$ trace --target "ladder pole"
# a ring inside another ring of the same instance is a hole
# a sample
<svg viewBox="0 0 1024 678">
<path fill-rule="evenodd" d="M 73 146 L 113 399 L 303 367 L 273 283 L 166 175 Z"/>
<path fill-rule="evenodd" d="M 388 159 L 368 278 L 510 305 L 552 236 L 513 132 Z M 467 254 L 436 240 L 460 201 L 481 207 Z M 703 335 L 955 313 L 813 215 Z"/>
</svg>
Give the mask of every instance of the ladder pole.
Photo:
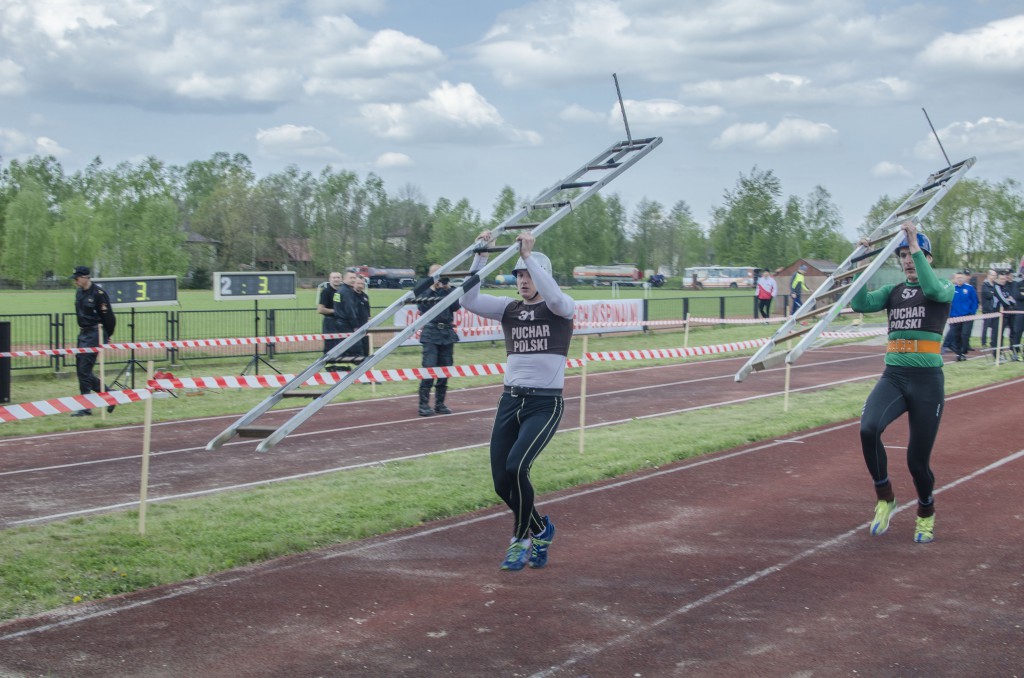
<svg viewBox="0 0 1024 678">
<path fill-rule="evenodd" d="M 612 73 L 618 100 L 625 128 L 628 144 L 633 145 L 625 109 L 616 73 Z"/>
<path fill-rule="evenodd" d="M 919 224 L 973 165 L 977 159 L 973 157 L 929 175 L 925 182 L 915 188 L 902 202 L 867 238 L 869 245 L 858 245 L 855 249 L 795 313 L 790 316 L 765 344 L 760 347 L 735 375 L 735 381 L 740 382 L 756 369 L 763 369 L 783 356 L 788 366 L 800 357 L 844 309 L 858 292 L 884 264 L 888 256 L 894 252 L 901 241 L 899 230 L 894 230 L 894 225 L 909 221 Z M 801 319 L 812 315 L 820 315 L 814 326 L 805 332 L 796 346 L 781 353 L 772 353 L 783 337 L 794 338 L 798 333 L 790 331 Z M 843 289 L 839 298 L 817 310 L 817 300 L 829 294 L 836 294 Z M 860 273 L 856 279 L 833 290 L 837 280 L 847 276 L 852 270 Z M 874 260 L 866 267 L 854 266 L 857 262 L 873 256 Z M 870 245 L 887 239 L 884 247 L 871 251 Z"/>
<path fill-rule="evenodd" d="M 512 226 L 523 227 L 522 219 L 535 210 L 554 209 L 552 213 L 532 228 L 532 234 L 539 236 L 660 144 L 660 136 L 645 139 L 616 142 L 590 162 L 544 190 L 534 202 L 523 207 L 491 231 L 496 239 Z M 464 296 L 470 287 L 464 285 L 452 291 L 410 324 L 397 330 L 395 335 L 282 425 L 268 434 L 257 447 L 257 451 L 264 451 L 272 447 L 327 404 L 339 393 L 355 383 L 416 331 Z M 282 400 L 285 394 L 301 387 L 329 361 L 337 357 L 368 335 L 369 331 L 380 327 L 406 305 L 414 301 L 412 292 L 408 291 L 316 361 L 208 443 L 207 450 L 216 449 L 236 435 L 243 426 L 250 424 Z M 478 284 L 519 252 L 519 242 L 515 241 L 472 274 L 478 279 L 467 282 Z M 438 270 L 437 277 L 477 254 L 486 244 L 477 239 Z M 592 171 L 599 171 L 603 174 L 597 180 L 578 183 L 577 179 Z M 556 200 L 560 193 L 582 187 L 582 192 L 571 198 Z M 550 204 L 545 203 L 552 198 L 557 198 Z"/>
</svg>

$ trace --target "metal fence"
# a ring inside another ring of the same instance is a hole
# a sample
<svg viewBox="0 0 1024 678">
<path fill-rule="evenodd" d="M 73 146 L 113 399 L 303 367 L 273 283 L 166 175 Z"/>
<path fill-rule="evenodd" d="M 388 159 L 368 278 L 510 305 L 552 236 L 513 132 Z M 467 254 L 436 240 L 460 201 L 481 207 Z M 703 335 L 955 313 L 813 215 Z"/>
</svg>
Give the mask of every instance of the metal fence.
<svg viewBox="0 0 1024 678">
<path fill-rule="evenodd" d="M 322 316 L 309 309 L 254 309 L 250 310 L 138 311 L 134 309 L 117 313 L 118 323 L 113 341 L 125 343 L 319 334 L 322 328 Z M 110 351 L 106 356 L 108 365 L 123 366 L 132 362 L 151 360 L 173 364 L 188 361 L 229 357 L 272 358 L 278 354 L 320 353 L 324 342 L 317 340 L 261 344 L 138 349 L 133 351 Z M 645 315 L 648 320 L 682 320 L 688 317 L 755 317 L 755 301 L 752 295 L 735 295 L 721 296 L 697 293 L 683 297 L 645 299 Z M 78 329 L 75 313 L 0 315 L 0 321 L 11 321 L 11 345 L 13 351 L 71 348 L 76 345 Z M 57 371 L 75 366 L 75 356 L 14 357 L 11 362 L 13 370 L 51 369 Z M 788 296 L 781 295 L 773 302 L 772 315 L 784 315 L 788 307 Z M 384 307 L 373 307 L 370 314 L 379 313 Z"/>
</svg>

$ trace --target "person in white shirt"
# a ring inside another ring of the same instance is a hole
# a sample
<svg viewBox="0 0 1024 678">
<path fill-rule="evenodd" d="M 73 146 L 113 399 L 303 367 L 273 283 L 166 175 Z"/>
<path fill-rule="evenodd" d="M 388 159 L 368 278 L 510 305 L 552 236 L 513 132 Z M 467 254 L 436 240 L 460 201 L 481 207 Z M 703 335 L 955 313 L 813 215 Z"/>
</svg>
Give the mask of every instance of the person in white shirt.
<svg viewBox="0 0 1024 678">
<path fill-rule="evenodd" d="M 762 271 L 756 287 L 757 311 L 766 322 L 770 315 L 771 302 L 777 294 L 777 286 L 776 282 L 767 269 Z"/>
<path fill-rule="evenodd" d="M 490 441 L 490 463 L 495 491 L 513 513 L 513 534 L 500 569 L 518 571 L 525 567 L 540 568 L 546 565 L 555 530 L 548 516 L 540 516 L 534 505 L 534 491 L 530 478 L 531 466 L 557 430 L 564 408 L 562 392 L 566 359 L 573 332 L 574 300 L 561 290 L 552 275 L 550 260 L 543 253 L 533 251 L 535 237 L 530 233 L 522 233 L 516 238 L 520 243 L 520 257 L 514 269 L 520 299 L 479 294 L 479 278 L 474 275 L 465 284 L 467 291 L 460 301 L 463 309 L 501 323 L 505 339 L 507 359 L 503 393 L 500 398 Z M 470 268 L 475 272 L 484 266 L 488 254 L 479 253 Z M 485 230 L 477 239 L 487 243 L 493 240 L 490 232 Z"/>
</svg>

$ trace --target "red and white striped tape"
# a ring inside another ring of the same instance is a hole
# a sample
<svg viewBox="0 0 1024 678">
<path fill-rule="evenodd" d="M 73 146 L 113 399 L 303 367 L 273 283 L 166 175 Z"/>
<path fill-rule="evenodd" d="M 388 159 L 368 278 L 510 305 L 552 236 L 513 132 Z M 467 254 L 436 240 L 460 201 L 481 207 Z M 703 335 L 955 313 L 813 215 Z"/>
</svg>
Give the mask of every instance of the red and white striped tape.
<svg viewBox="0 0 1024 678">
<path fill-rule="evenodd" d="M 152 398 L 151 391 L 144 389 L 93 393 L 83 395 L 71 396 L 0 407 L 0 422 L 6 422 L 46 416 L 57 414 L 65 414 L 79 410 L 103 407 L 111 405 L 123 405 Z"/>
<path fill-rule="evenodd" d="M 690 347 L 666 349 L 656 349 L 628 351 L 594 352 L 585 354 L 584 358 L 589 361 L 634 360 L 683 357 L 724 353 L 758 347 L 766 343 L 768 339 L 759 339 L 725 344 L 696 347 Z"/>
</svg>

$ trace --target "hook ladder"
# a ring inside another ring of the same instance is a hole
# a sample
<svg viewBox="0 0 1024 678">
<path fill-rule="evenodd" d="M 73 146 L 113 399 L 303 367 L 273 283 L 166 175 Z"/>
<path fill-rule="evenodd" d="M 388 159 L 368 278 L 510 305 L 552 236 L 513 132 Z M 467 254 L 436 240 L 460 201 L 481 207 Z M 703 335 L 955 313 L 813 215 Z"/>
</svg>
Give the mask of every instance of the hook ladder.
<svg viewBox="0 0 1024 678">
<path fill-rule="evenodd" d="M 398 328 L 384 326 L 403 306 L 417 302 L 411 290 L 407 292 L 287 383 L 223 431 L 207 444 L 207 450 L 217 449 L 235 436 L 261 438 L 256 451 L 264 451 L 273 447 L 392 352 L 422 327 L 465 294 L 472 285 L 484 279 L 519 252 L 518 240 L 505 247 L 491 246 L 477 240 L 440 268 L 433 276 L 435 280 L 441 277 L 470 276 L 462 287 L 456 288 L 410 325 L 400 329 L 394 336 L 325 391 L 304 391 L 299 387 L 323 369 L 328 362 L 342 356 L 371 332 L 392 331 Z M 662 137 L 618 141 L 565 177 L 545 189 L 536 199 L 522 207 L 491 232 L 494 238 L 530 229 L 535 236 L 540 235 L 662 143 Z M 312 397 L 312 401 L 279 426 L 258 426 L 256 421 L 287 397 Z M 501 252 L 477 272 L 458 271 L 479 252 Z"/>
<path fill-rule="evenodd" d="M 741 382 L 753 371 L 760 371 L 796 362 L 885 262 L 886 258 L 895 251 L 902 240 L 899 225 L 909 220 L 918 225 L 976 162 L 973 157 L 930 174 L 868 237 L 868 246 L 859 245 L 814 292 L 800 308 L 792 314 L 766 343 L 736 372 L 735 381 Z M 791 349 L 776 350 L 777 346 L 799 337 L 800 341 Z M 804 324 L 807 318 L 819 318 L 814 325 Z M 861 263 L 873 257 L 873 261 L 867 264 Z M 876 245 L 882 245 L 876 249 L 869 249 Z"/>
</svg>

